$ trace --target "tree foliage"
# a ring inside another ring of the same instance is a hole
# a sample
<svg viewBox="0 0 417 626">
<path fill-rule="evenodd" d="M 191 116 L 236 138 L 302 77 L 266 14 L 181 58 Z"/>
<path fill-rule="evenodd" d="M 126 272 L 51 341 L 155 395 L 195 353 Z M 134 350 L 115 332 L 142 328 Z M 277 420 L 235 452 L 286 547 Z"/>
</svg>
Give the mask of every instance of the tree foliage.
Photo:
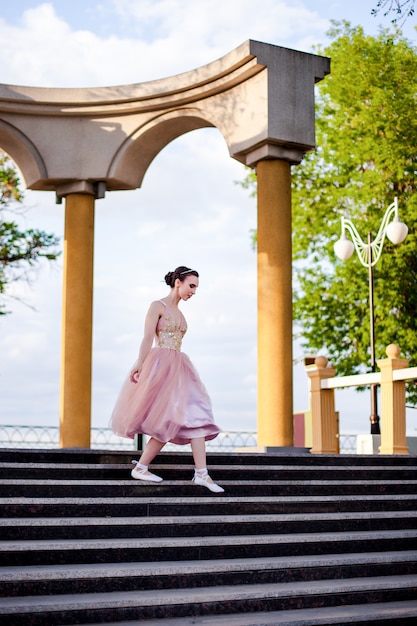
<svg viewBox="0 0 417 626">
<path fill-rule="evenodd" d="M 385 358 L 385 347 L 391 343 L 398 343 L 405 357 L 417 364 L 417 193 L 417 116 L 417 50 L 398 32 L 381 31 L 378 37 L 366 36 L 362 28 L 343 23 L 334 23 L 331 33 L 332 43 L 320 52 L 331 58 L 331 74 L 318 85 L 316 124 L 316 151 L 308 153 L 301 164 L 293 168 L 294 318 L 300 328 L 304 349 L 311 353 L 325 353 L 335 365 L 339 375 L 348 375 L 369 369 L 370 359 L 370 335 L 368 273 L 355 254 L 345 263 L 336 259 L 333 247 L 340 234 L 340 220 L 342 215 L 351 219 L 365 242 L 369 231 L 376 237 L 384 212 L 397 195 L 399 202 L 400 218 L 408 225 L 409 233 L 404 243 L 394 247 L 386 238 L 381 258 L 375 268 L 375 337 L 376 359 Z M 246 182 L 248 186 L 254 177 L 249 176 Z"/>
<path fill-rule="evenodd" d="M 23 201 L 23 195 L 19 178 L 13 164 L 6 154 L 0 152 L 0 297 L 4 299 L 8 286 L 15 281 L 24 279 L 27 275 L 27 270 L 34 267 L 43 258 L 54 261 L 60 254 L 58 249 L 59 239 L 54 235 L 35 229 L 21 230 L 14 219 L 7 219 L 8 215 L 16 211 Z M 6 313 L 4 304 L 0 304 L 0 316 Z"/>
<path fill-rule="evenodd" d="M 415 0 L 378 0 L 374 9 L 372 9 L 371 14 L 375 16 L 382 12 L 384 17 L 391 16 L 392 23 L 402 25 L 407 18 L 414 15 L 415 7 Z"/>
</svg>

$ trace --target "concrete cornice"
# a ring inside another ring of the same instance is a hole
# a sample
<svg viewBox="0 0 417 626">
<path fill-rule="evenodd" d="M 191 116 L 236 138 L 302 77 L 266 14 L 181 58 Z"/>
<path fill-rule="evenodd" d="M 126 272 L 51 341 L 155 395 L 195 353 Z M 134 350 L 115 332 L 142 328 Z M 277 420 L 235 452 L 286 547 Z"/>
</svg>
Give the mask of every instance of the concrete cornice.
<svg viewBox="0 0 417 626">
<path fill-rule="evenodd" d="M 266 67 L 256 61 L 256 55 L 251 52 L 251 47 L 255 42 L 248 40 L 236 49 L 214 62 L 181 74 L 157 80 L 136 84 L 91 88 L 51 88 L 24 86 L 0 85 L 0 111 L 10 111 L 36 115 L 114 115 L 129 113 L 153 111 L 167 108 L 167 103 L 171 107 L 182 106 L 199 100 L 203 98 L 221 93 L 246 80 Z"/>
</svg>

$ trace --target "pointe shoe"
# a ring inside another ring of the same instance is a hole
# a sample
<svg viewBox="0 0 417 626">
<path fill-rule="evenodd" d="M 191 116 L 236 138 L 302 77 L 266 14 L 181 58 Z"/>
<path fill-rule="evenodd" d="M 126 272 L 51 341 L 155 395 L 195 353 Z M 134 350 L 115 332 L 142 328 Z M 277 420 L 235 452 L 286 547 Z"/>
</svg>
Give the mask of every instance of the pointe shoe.
<svg viewBox="0 0 417 626">
<path fill-rule="evenodd" d="M 193 478 L 193 482 L 198 485 L 204 486 L 214 493 L 221 493 L 225 490 L 220 486 L 213 482 L 208 473 L 207 473 L 202 476 L 196 473 Z"/>
<path fill-rule="evenodd" d="M 137 467 L 135 467 L 131 472 L 131 476 L 135 479 L 144 481 L 153 482 L 160 482 L 164 479 L 163 478 L 152 473 L 147 470 L 141 469 Z"/>
</svg>

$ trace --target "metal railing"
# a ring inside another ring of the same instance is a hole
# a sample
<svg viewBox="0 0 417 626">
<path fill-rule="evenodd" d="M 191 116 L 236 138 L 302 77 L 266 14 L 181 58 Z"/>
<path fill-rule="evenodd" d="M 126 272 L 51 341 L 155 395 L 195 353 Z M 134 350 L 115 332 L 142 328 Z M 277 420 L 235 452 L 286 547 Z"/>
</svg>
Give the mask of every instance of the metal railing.
<svg viewBox="0 0 417 626">
<path fill-rule="evenodd" d="M 0 448 L 29 448 L 52 449 L 59 448 L 59 427 L 49 426 L 0 425 Z M 257 446 L 257 433 L 252 431 L 223 431 L 213 440 L 207 442 L 207 452 L 226 452 L 253 448 Z M 135 441 L 115 435 L 113 431 L 107 428 L 96 428 L 91 428 L 91 448 L 103 450 L 135 450 Z M 340 435 L 340 453 L 355 454 L 357 437 L 354 433 L 349 435 Z M 164 448 L 165 451 L 182 450 L 189 450 L 190 446 L 177 446 L 168 443 Z"/>
<path fill-rule="evenodd" d="M 59 427 L 51 426 L 2 425 L 0 425 L 0 447 L 7 448 L 33 448 L 54 449 L 59 447 Z M 128 450 L 135 449 L 132 440 L 116 436 L 109 428 L 91 428 L 91 447 L 95 449 L 124 449 Z"/>
</svg>

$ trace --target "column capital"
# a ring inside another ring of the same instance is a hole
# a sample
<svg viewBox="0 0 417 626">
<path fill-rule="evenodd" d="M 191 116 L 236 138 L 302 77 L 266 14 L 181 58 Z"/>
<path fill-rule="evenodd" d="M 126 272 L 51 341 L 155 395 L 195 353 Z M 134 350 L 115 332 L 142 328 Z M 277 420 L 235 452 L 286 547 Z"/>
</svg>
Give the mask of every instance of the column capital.
<svg viewBox="0 0 417 626">
<path fill-rule="evenodd" d="M 245 154 L 245 164 L 249 167 L 255 168 L 259 161 L 266 160 L 281 160 L 288 161 L 292 166 L 300 163 L 305 153 L 311 149 L 308 147 L 304 148 L 299 146 L 290 146 L 273 143 L 265 143 L 252 149 Z"/>
<path fill-rule="evenodd" d="M 56 186 L 56 200 L 57 204 L 61 203 L 63 198 L 72 194 L 81 194 L 92 195 L 95 199 L 104 198 L 106 189 L 106 184 L 104 181 L 92 182 L 85 180 L 77 180 L 61 184 Z"/>
</svg>

